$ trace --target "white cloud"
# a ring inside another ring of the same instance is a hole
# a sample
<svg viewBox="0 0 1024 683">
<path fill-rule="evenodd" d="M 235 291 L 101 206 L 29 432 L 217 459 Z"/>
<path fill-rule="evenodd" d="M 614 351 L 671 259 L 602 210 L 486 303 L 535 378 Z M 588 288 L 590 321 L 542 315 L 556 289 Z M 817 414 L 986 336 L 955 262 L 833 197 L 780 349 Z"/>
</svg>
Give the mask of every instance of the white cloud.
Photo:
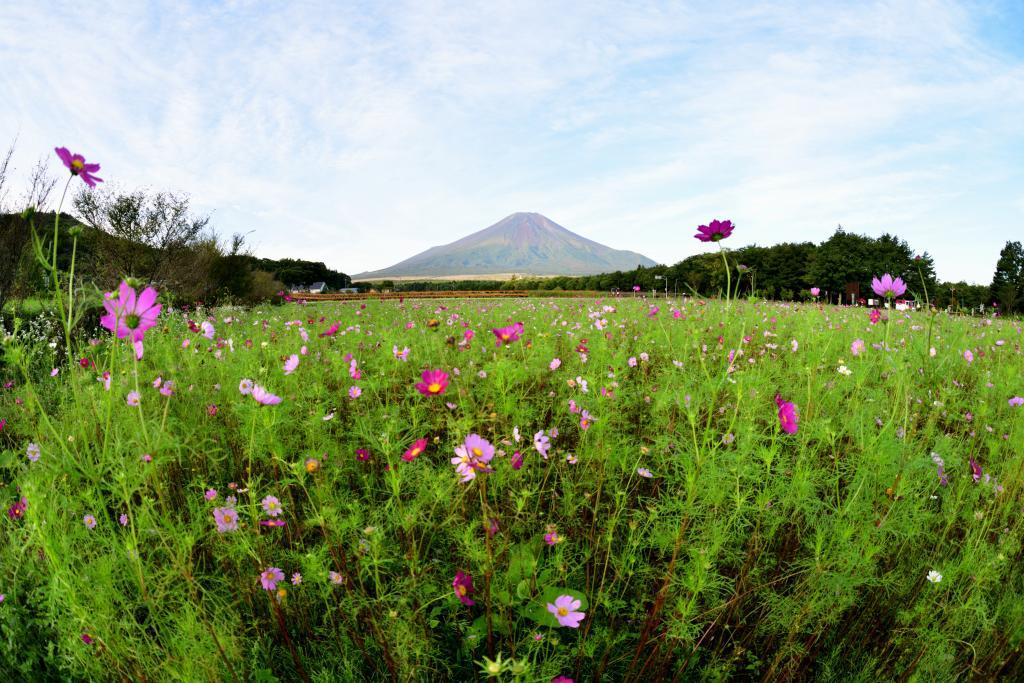
<svg viewBox="0 0 1024 683">
<path fill-rule="evenodd" d="M 1024 109 L 1024 66 L 1020 55 L 996 51 L 984 38 L 983 17 L 955 2 L 650 4 L 594 2 L 565 11 L 543 2 L 512 3 L 483 10 L 437 0 L 393 3 L 152 3 L 67 4 L 48 10 L 29 0 L 14 0 L 0 16 L 0 80 L 0 131 L 19 132 L 19 156 L 27 166 L 41 151 L 62 143 L 101 161 L 110 180 L 189 191 L 224 233 L 252 231 L 259 253 L 314 258 L 349 272 L 379 268 L 497 221 L 515 210 L 537 210 L 590 238 L 672 262 L 699 250 L 692 228 L 716 215 L 736 220 L 736 241 L 823 240 L 837 224 L 868 233 L 895 232 L 936 256 L 941 277 L 987 281 L 1004 233 L 975 233 L 972 220 L 1011 225 L 1024 217 L 1018 191 L 1024 175 L 1010 151 L 1024 147 L 1017 114 Z M 973 238 L 969 250 L 961 247 L 966 230 Z"/>
</svg>

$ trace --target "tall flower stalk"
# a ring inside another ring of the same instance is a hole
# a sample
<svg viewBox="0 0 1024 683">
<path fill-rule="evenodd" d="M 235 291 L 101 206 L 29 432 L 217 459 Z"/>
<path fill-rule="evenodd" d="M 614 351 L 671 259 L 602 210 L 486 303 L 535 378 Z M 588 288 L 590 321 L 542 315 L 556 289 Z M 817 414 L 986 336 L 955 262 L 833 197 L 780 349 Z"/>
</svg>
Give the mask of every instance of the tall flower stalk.
<svg viewBox="0 0 1024 683">
<path fill-rule="evenodd" d="M 722 221 L 716 219 L 711 221 L 709 225 L 702 225 L 698 226 L 698 232 L 693 236 L 697 239 L 703 242 L 714 242 L 719 243 L 723 240 L 729 237 L 734 229 L 734 225 L 730 220 Z M 725 250 L 723 246 L 719 244 L 720 251 L 725 269 L 727 281 L 726 292 L 726 304 L 727 308 L 730 306 L 732 297 L 731 288 L 731 274 Z"/>
</svg>

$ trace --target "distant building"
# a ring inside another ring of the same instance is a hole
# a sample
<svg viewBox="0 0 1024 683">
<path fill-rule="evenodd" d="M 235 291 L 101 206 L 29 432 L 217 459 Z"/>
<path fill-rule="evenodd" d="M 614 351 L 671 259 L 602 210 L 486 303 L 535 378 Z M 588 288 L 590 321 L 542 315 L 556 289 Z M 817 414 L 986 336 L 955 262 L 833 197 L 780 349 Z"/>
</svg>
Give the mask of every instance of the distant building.
<svg viewBox="0 0 1024 683">
<path fill-rule="evenodd" d="M 298 284 L 290 286 L 290 292 L 294 294 L 300 293 L 304 293 L 308 290 L 304 284 Z"/>
<path fill-rule="evenodd" d="M 315 282 L 310 286 L 308 291 L 311 293 L 324 293 L 327 289 L 326 282 Z"/>
<path fill-rule="evenodd" d="M 345 288 L 342 288 L 338 290 L 336 290 L 340 293 L 358 293 L 359 289 L 355 287 L 349 287 Z"/>
</svg>

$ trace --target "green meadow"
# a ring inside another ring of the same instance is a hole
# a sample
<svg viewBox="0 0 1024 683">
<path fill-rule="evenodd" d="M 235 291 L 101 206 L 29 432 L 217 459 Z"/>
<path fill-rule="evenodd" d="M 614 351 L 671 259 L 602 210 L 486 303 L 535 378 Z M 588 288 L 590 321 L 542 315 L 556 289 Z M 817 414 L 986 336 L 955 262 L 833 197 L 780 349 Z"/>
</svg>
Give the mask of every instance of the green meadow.
<svg viewBox="0 0 1024 683">
<path fill-rule="evenodd" d="M 1012 679 L 1024 675 L 1024 570 L 1021 563 L 1024 433 L 1024 372 L 1020 321 L 890 310 L 874 325 L 865 308 L 624 296 L 620 298 L 345 302 L 181 311 L 164 307 L 137 347 L 100 326 L 98 313 L 83 321 L 88 333 L 66 338 L 59 324 L 38 316 L 4 339 L 0 381 L 0 473 L 5 514 L 0 552 L 0 668 L 19 680 L 243 681 L 400 681 L 907 680 Z M 504 344 L 495 332 L 523 324 Z M 797 421 L 782 429 L 787 405 Z"/>
</svg>

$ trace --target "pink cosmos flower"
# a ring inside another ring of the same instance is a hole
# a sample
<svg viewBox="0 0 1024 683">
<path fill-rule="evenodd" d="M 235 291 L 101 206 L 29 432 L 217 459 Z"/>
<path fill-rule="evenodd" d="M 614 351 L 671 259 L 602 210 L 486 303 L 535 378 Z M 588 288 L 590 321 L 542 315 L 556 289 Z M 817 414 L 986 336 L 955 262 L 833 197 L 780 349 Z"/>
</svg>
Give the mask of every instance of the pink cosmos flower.
<svg viewBox="0 0 1024 683">
<path fill-rule="evenodd" d="M 1009 399 L 1008 403 L 1010 407 L 1018 407 L 1024 405 L 1024 397 L 1016 396 Z"/>
<path fill-rule="evenodd" d="M 413 443 L 406 452 L 402 455 L 402 459 L 407 462 L 411 462 L 424 452 L 427 446 L 427 438 L 420 438 Z"/>
<path fill-rule="evenodd" d="M 112 292 L 105 295 L 103 304 L 107 314 L 100 318 L 100 324 L 115 333 L 119 339 L 131 335 L 132 341 L 141 342 L 147 330 L 155 326 L 163 305 L 155 304 L 158 294 L 155 289 L 148 287 L 139 294 L 123 280 L 119 287 L 118 298 L 113 298 Z"/>
<path fill-rule="evenodd" d="M 83 517 L 83 521 L 86 527 L 90 529 L 94 529 L 97 525 L 97 520 L 92 514 L 88 514 Z"/>
<path fill-rule="evenodd" d="M 41 450 L 38 444 L 34 443 L 29 443 L 26 452 L 27 457 L 31 463 L 37 462 L 40 458 L 41 454 Z"/>
<path fill-rule="evenodd" d="M 543 429 L 534 435 L 533 443 L 535 448 L 545 460 L 548 458 L 548 454 L 550 447 L 550 441 L 548 436 L 544 434 Z"/>
<path fill-rule="evenodd" d="M 278 582 L 284 580 L 285 576 L 282 570 L 276 567 L 269 567 L 261 573 L 260 578 L 262 586 L 265 590 L 275 590 Z"/>
<path fill-rule="evenodd" d="M 131 391 L 127 396 L 126 401 L 127 405 L 132 407 L 136 407 L 140 405 L 140 394 L 136 391 Z"/>
<path fill-rule="evenodd" d="M 857 356 L 864 351 L 865 347 L 865 341 L 859 338 L 854 340 L 851 344 L 851 352 L 853 356 Z"/>
<path fill-rule="evenodd" d="M 569 595 L 562 595 L 555 599 L 555 603 L 547 603 L 547 608 L 550 613 L 555 616 L 560 625 L 572 628 L 578 628 L 580 623 L 585 616 L 584 612 L 577 611 L 581 605 L 581 602 Z"/>
<path fill-rule="evenodd" d="M 444 393 L 448 385 L 448 374 L 439 369 L 437 370 L 430 370 L 422 372 L 422 382 L 415 385 L 415 387 L 422 395 L 427 396 L 439 395 Z"/>
<path fill-rule="evenodd" d="M 524 326 L 522 322 L 517 322 L 512 325 L 501 328 L 494 328 L 492 331 L 496 338 L 496 346 L 500 348 L 503 343 L 507 345 L 520 339 L 520 337 L 524 330 Z"/>
<path fill-rule="evenodd" d="M 296 354 L 291 354 L 284 364 L 284 375 L 290 375 L 295 371 L 299 364 L 299 356 Z"/>
<path fill-rule="evenodd" d="M 238 528 L 238 519 L 236 511 L 231 507 L 222 507 L 213 509 L 213 513 L 219 534 L 237 530 Z"/>
<path fill-rule="evenodd" d="M 239 385 L 239 390 L 242 395 L 249 395 L 252 393 L 254 385 L 253 381 L 250 379 L 242 379 Z"/>
<path fill-rule="evenodd" d="M 716 242 L 729 237 L 734 229 L 734 226 L 730 220 L 722 221 L 715 219 L 708 225 L 699 225 L 698 232 L 694 237 L 703 242 Z"/>
<path fill-rule="evenodd" d="M 980 465 L 976 462 L 972 456 L 970 459 L 969 463 L 974 483 L 976 483 L 982 478 L 983 471 Z"/>
<path fill-rule="evenodd" d="M 549 367 L 550 370 L 553 371 L 557 370 L 561 365 L 561 361 L 559 358 L 555 358 L 550 362 Z"/>
<path fill-rule="evenodd" d="M 969 364 L 973 362 L 974 358 L 973 353 L 969 350 L 965 350 L 963 354 L 965 361 Z"/>
<path fill-rule="evenodd" d="M 906 285 L 900 277 L 894 279 L 889 273 L 885 273 L 881 279 L 874 277 L 872 280 L 872 290 L 879 296 L 887 298 L 895 298 L 904 294 L 907 289 Z"/>
<path fill-rule="evenodd" d="M 218 493 L 216 489 L 211 488 L 205 491 L 204 496 L 205 500 L 210 501 L 217 497 Z"/>
<path fill-rule="evenodd" d="M 488 472 L 492 471 L 488 465 L 495 453 L 494 446 L 482 437 L 474 433 L 467 436 L 465 442 L 455 448 L 455 456 L 449 461 L 456 466 L 456 472 L 462 477 L 461 482 L 465 483 L 472 480 L 476 477 L 477 472 Z"/>
<path fill-rule="evenodd" d="M 348 394 L 351 399 L 356 399 L 362 394 L 362 390 L 359 386 L 355 386 L 355 385 L 350 387 Z"/>
<path fill-rule="evenodd" d="M 332 325 L 324 332 L 319 334 L 320 337 L 330 337 L 334 336 L 337 332 L 339 328 L 339 324 L 337 322 Z"/>
<path fill-rule="evenodd" d="M 100 170 L 100 164 L 90 164 L 86 163 L 84 157 L 80 154 L 72 154 L 67 148 L 59 147 L 54 149 L 58 156 L 71 173 L 78 176 L 90 187 L 95 187 L 97 182 L 103 182 L 102 178 L 92 175 Z"/>
<path fill-rule="evenodd" d="M 511 465 L 514 470 L 518 470 L 522 468 L 523 462 L 523 457 L 520 451 L 515 451 L 511 457 L 510 461 Z"/>
<path fill-rule="evenodd" d="M 879 309 L 872 309 L 869 315 L 869 317 L 871 324 L 876 324 L 882 319 L 882 315 Z"/>
<path fill-rule="evenodd" d="M 259 385 L 253 385 L 251 395 L 259 404 L 266 406 L 276 405 L 282 403 L 282 398 L 271 393 Z"/>
<path fill-rule="evenodd" d="M 564 675 L 560 675 L 552 679 L 551 683 L 574 683 L 574 680 Z"/>
<path fill-rule="evenodd" d="M 582 410 L 580 414 L 580 428 L 585 431 L 590 427 L 594 420 L 587 410 Z"/>
<path fill-rule="evenodd" d="M 279 517 L 283 512 L 283 508 L 280 503 L 279 499 L 273 496 L 267 495 L 261 502 L 264 512 L 272 517 Z"/>
<path fill-rule="evenodd" d="M 810 287 L 810 292 L 813 297 L 818 297 L 820 293 L 820 288 L 816 287 Z"/>
<path fill-rule="evenodd" d="M 208 339 L 212 340 L 215 335 L 215 329 L 213 325 L 208 321 L 203 321 L 200 326 L 203 336 Z"/>
<path fill-rule="evenodd" d="M 795 405 L 791 402 L 783 400 L 781 396 L 777 395 L 775 399 L 778 409 L 778 416 L 780 428 L 788 434 L 795 434 L 798 430 L 798 420 Z"/>
<path fill-rule="evenodd" d="M 564 540 L 558 533 L 559 532 L 553 530 L 545 534 L 544 537 L 545 542 L 550 546 L 554 546 Z"/>
<path fill-rule="evenodd" d="M 465 573 L 458 569 L 452 583 L 456 597 L 466 606 L 471 606 L 476 603 L 469 597 L 474 591 L 471 575 Z"/>
</svg>

